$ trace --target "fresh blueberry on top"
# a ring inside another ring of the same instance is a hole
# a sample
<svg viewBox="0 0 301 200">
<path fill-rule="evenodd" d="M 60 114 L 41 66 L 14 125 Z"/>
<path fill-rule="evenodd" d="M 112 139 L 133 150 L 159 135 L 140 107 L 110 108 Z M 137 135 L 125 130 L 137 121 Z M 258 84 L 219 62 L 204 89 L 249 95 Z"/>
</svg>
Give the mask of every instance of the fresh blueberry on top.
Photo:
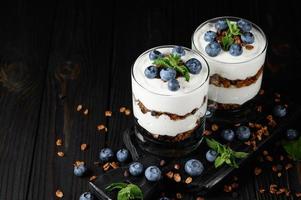
<svg viewBox="0 0 301 200">
<path fill-rule="evenodd" d="M 171 79 L 175 79 L 176 75 L 176 71 L 174 69 L 170 68 L 165 68 L 161 69 L 160 73 L 160 77 L 163 81 L 167 81 Z"/>
<path fill-rule="evenodd" d="M 232 44 L 229 49 L 229 53 L 233 56 L 237 56 L 241 55 L 243 51 L 241 45 L 237 44 Z"/>
<path fill-rule="evenodd" d="M 204 167 L 202 163 L 198 160 L 194 159 L 189 159 L 191 160 L 188 160 L 185 164 L 184 168 L 186 173 L 190 175 L 191 176 L 197 176 L 201 175 L 204 169 Z"/>
<path fill-rule="evenodd" d="M 241 35 L 241 39 L 243 43 L 250 44 L 254 43 L 254 35 L 250 32 L 246 32 Z"/>
<path fill-rule="evenodd" d="M 216 36 L 216 32 L 212 31 L 207 31 L 204 35 L 204 40 L 208 42 L 210 42 L 214 41 L 217 35 Z"/>
<path fill-rule="evenodd" d="M 94 196 L 89 192 L 85 192 L 82 194 L 81 195 L 79 199 L 80 200 L 94 200 Z"/>
<path fill-rule="evenodd" d="M 147 78 L 151 79 L 155 78 L 158 74 L 158 68 L 154 66 L 149 66 L 145 69 L 144 73 Z"/>
<path fill-rule="evenodd" d="M 275 106 L 273 110 L 273 114 L 277 117 L 283 117 L 287 114 L 287 110 L 285 106 L 281 105 L 276 105 L 278 106 Z"/>
<path fill-rule="evenodd" d="M 80 163 L 76 163 L 74 166 L 74 175 L 78 176 L 82 176 L 86 173 L 87 169 L 84 163 L 82 162 L 78 162 Z"/>
<path fill-rule="evenodd" d="M 212 42 L 210 42 L 205 48 L 206 53 L 210 56 L 213 57 L 217 56 L 220 53 L 221 49 L 221 45 L 218 43 L 214 41 Z"/>
<path fill-rule="evenodd" d="M 202 69 L 202 65 L 200 61 L 199 60 L 195 58 L 190 58 L 192 59 L 187 60 L 185 64 L 185 65 L 188 69 L 191 74 L 196 74 L 200 73 L 201 69 Z"/>
<path fill-rule="evenodd" d="M 125 162 L 129 157 L 129 151 L 126 149 L 121 149 L 117 151 L 116 156 L 118 161 L 121 162 Z"/>
<path fill-rule="evenodd" d="M 142 164 L 138 162 L 133 162 L 135 163 L 130 164 L 129 169 L 130 174 L 134 176 L 140 176 L 138 175 L 142 174 L 144 168 Z"/>
<path fill-rule="evenodd" d="M 235 134 L 233 130 L 231 129 L 224 129 L 223 131 L 222 129 L 221 135 L 223 139 L 229 142 L 233 141 L 235 136 Z"/>
<path fill-rule="evenodd" d="M 156 166 L 149 166 L 145 171 L 145 176 L 147 180 L 152 182 L 159 181 L 161 178 L 161 170 Z"/>
<path fill-rule="evenodd" d="M 179 46 L 177 46 L 172 49 L 172 54 L 180 56 L 184 56 L 185 55 L 185 51 L 183 47 Z"/>
<path fill-rule="evenodd" d="M 206 156 L 207 161 L 212 162 L 214 162 L 217 156 L 217 152 L 211 149 L 207 151 Z"/>
<path fill-rule="evenodd" d="M 249 139 L 251 135 L 251 133 L 250 129 L 246 126 L 239 126 L 236 131 L 237 138 L 242 141 L 245 141 Z"/>
<path fill-rule="evenodd" d="M 215 24 L 215 29 L 216 27 L 217 31 L 221 31 L 227 29 L 228 28 L 228 24 L 227 24 L 226 20 L 218 20 Z"/>
<path fill-rule="evenodd" d="M 160 57 L 163 57 L 162 53 L 160 51 L 156 50 L 152 50 L 149 54 L 149 59 L 151 60 L 155 60 Z"/>
<path fill-rule="evenodd" d="M 170 79 L 168 82 L 168 89 L 171 91 L 177 91 L 180 87 L 179 81 L 176 79 Z"/>
<path fill-rule="evenodd" d="M 112 149 L 108 148 L 105 148 L 101 149 L 99 156 L 100 160 L 103 162 L 105 162 L 109 160 L 114 157 L 114 153 L 113 153 Z"/>
<path fill-rule="evenodd" d="M 245 20 L 241 19 L 237 22 L 237 26 L 241 29 L 242 32 L 249 32 L 252 28 L 252 24 Z"/>
<path fill-rule="evenodd" d="M 288 129 L 286 132 L 286 138 L 289 140 L 294 140 L 299 136 L 299 132 L 297 130 L 293 129 Z"/>
</svg>

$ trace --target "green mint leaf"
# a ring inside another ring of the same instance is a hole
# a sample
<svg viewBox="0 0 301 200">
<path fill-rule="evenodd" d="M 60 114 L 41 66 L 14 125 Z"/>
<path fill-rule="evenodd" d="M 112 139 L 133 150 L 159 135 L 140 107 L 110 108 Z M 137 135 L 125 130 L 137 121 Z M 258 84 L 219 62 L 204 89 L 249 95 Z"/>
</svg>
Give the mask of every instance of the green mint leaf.
<svg viewBox="0 0 301 200">
<path fill-rule="evenodd" d="M 225 161 L 221 156 L 218 156 L 214 162 L 215 169 L 216 168 L 217 168 L 221 166 Z"/>
<path fill-rule="evenodd" d="M 238 159 L 246 158 L 248 155 L 248 153 L 244 152 L 237 152 L 233 151 L 233 154 L 235 158 L 240 158 Z"/>
<path fill-rule="evenodd" d="M 169 67 L 170 64 L 167 62 L 165 58 L 159 58 L 155 60 L 154 59 L 153 64 L 156 65 L 158 67 Z"/>
<path fill-rule="evenodd" d="M 133 199 L 143 199 L 143 194 L 141 190 L 137 185 L 133 184 L 129 184 L 127 187 L 129 188 L 131 196 L 135 198 Z"/>
<path fill-rule="evenodd" d="M 111 184 L 105 188 L 105 190 L 110 191 L 117 189 L 121 189 L 127 187 L 127 184 L 125 183 L 113 183 Z"/>
<path fill-rule="evenodd" d="M 222 153 L 220 147 L 220 145 L 216 140 L 212 139 L 206 138 L 206 142 L 208 146 L 209 147 L 219 153 Z"/>
<path fill-rule="evenodd" d="M 223 37 L 222 37 L 221 41 L 221 45 L 224 50 L 227 51 L 228 51 L 230 47 L 234 42 L 234 38 L 233 40 L 232 36 L 226 35 Z"/>
<path fill-rule="evenodd" d="M 117 200 L 129 200 L 134 198 L 132 197 L 130 191 L 127 187 L 122 189 L 118 192 L 117 196 Z"/>
<path fill-rule="evenodd" d="M 293 141 L 285 142 L 284 141 L 283 146 L 285 150 L 294 160 L 299 160 L 300 162 L 301 158 L 301 137 L 298 138 L 300 139 Z"/>
</svg>

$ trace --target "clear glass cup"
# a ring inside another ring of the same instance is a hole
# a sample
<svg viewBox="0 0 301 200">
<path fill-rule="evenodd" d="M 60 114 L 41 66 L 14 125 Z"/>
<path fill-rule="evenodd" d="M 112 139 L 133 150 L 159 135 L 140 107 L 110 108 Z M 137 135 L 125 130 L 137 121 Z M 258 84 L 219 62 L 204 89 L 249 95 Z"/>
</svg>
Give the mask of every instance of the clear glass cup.
<svg viewBox="0 0 301 200">
<path fill-rule="evenodd" d="M 267 47 L 267 41 L 264 33 L 256 24 L 244 19 L 246 21 L 252 25 L 251 33 L 254 35 L 254 43 L 250 44 L 242 44 L 242 54 L 238 56 L 233 56 L 227 51 L 222 50 L 217 56 L 213 57 L 209 56 L 206 52 L 205 49 L 208 44 L 204 39 L 205 32 L 210 30 L 216 32 L 215 23 L 219 20 L 229 19 L 229 21 L 236 22 L 242 18 L 225 16 L 208 20 L 200 25 L 195 31 L 192 36 L 192 48 L 205 57 L 210 67 L 210 73 L 209 94 L 208 92 L 210 106 L 214 105 L 213 107 L 219 110 L 236 110 L 241 108 L 251 102 L 260 90 L 263 76 L 263 68 L 265 60 Z M 243 41 L 238 39 L 237 43 Z"/>
<path fill-rule="evenodd" d="M 193 50 L 183 47 L 186 53 L 181 59 L 184 62 L 191 58 L 196 58 L 202 63 L 202 69 L 200 73 L 196 75 L 190 74 L 190 81 L 185 81 L 184 77 L 176 77 L 180 84 L 180 89 L 176 91 L 172 91 L 168 90 L 167 83 L 163 81 L 159 78 L 149 79 L 145 77 L 144 72 L 145 68 L 153 64 L 149 57 L 149 53 L 153 50 L 157 50 L 164 54 L 170 54 L 175 45 L 165 45 L 156 47 L 146 51 L 138 57 L 133 65 L 131 75 L 132 85 L 133 110 L 135 121 L 135 133 L 137 137 L 137 141 L 141 148 L 151 153 L 163 156 L 172 157 L 181 156 L 191 152 L 200 145 L 205 123 L 205 115 L 207 107 L 207 97 L 209 81 L 209 70 L 207 62 L 200 54 Z"/>
</svg>

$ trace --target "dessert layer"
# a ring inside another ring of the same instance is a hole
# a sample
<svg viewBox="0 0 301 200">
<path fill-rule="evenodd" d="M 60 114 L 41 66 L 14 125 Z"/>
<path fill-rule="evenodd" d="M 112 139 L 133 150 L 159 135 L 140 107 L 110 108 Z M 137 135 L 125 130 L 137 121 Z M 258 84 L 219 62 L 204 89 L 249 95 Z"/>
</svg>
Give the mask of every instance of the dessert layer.
<svg viewBox="0 0 301 200">
<path fill-rule="evenodd" d="M 191 58 L 196 58 L 201 62 L 202 66 L 200 73 L 196 74 L 190 74 L 190 80 L 186 81 L 184 77 L 178 77 L 177 79 L 179 82 L 180 88 L 176 91 L 170 91 L 168 88 L 167 83 L 161 80 L 156 78 L 150 79 L 146 77 L 144 73 L 145 69 L 151 65 L 153 65 L 153 61 L 149 60 L 149 52 L 150 50 L 144 53 L 139 57 L 137 59 L 134 64 L 132 74 L 134 81 L 135 81 L 144 88 L 149 91 L 156 94 L 174 96 L 179 96 L 184 95 L 193 91 L 200 87 L 203 83 L 207 80 L 209 71 L 206 61 L 198 54 L 191 50 L 185 48 L 185 55 L 180 58 L 185 62 Z M 169 47 L 160 47 L 155 49 L 159 51 L 164 54 L 170 54 L 172 50 L 173 46 Z"/>
<path fill-rule="evenodd" d="M 263 66 L 262 66 L 257 73 L 253 76 L 247 78 L 243 80 L 238 79 L 236 80 L 230 80 L 219 75 L 220 74 L 215 74 L 211 76 L 210 77 L 210 81 L 209 83 L 218 87 L 230 88 L 231 87 L 239 88 L 248 86 L 255 83 L 259 78 L 262 75 L 263 71 Z"/>
<path fill-rule="evenodd" d="M 260 74 L 256 82 L 248 86 L 238 88 L 232 87 L 224 88 L 226 87 L 219 87 L 212 84 L 209 85 L 209 91 L 208 98 L 218 103 L 227 104 L 236 104 L 241 105 L 256 96 L 260 89 L 262 80 L 263 73 L 260 73 Z"/>
<path fill-rule="evenodd" d="M 178 117 L 174 117 L 177 115 L 169 115 L 166 113 L 155 116 L 152 115 L 152 112 L 147 112 L 146 113 L 144 109 L 141 110 L 140 105 L 139 107 L 138 103 L 134 103 L 133 106 L 134 115 L 137 120 L 138 124 L 149 132 L 153 134 L 170 136 L 174 137 L 181 133 L 183 133 L 194 129 L 197 125 L 198 120 L 205 115 L 206 110 L 207 106 L 207 99 L 202 105 L 201 107 L 197 108 L 195 112 L 191 113 L 193 109 L 189 111 L 189 114 L 183 114 L 182 119 L 178 119 Z M 184 119 L 183 117 L 184 115 L 186 115 Z"/>
</svg>

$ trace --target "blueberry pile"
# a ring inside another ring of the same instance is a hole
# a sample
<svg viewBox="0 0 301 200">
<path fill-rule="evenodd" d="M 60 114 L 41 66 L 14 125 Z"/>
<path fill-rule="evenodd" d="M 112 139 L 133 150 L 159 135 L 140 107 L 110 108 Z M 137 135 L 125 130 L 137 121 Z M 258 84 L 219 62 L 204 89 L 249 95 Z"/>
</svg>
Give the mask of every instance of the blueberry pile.
<svg viewBox="0 0 301 200">
<path fill-rule="evenodd" d="M 205 46 L 205 51 L 209 56 L 214 57 L 218 55 L 222 50 L 227 51 L 233 56 L 238 56 L 242 54 L 243 50 L 243 46 L 248 45 L 254 43 L 254 35 L 250 32 L 252 28 L 252 24 L 249 22 L 243 19 L 238 20 L 237 22 L 233 22 L 226 19 L 219 19 L 215 24 L 216 33 L 211 30 L 207 31 L 204 35 L 204 40 L 209 43 Z"/>
<path fill-rule="evenodd" d="M 176 77 L 184 76 L 187 81 L 189 81 L 189 74 L 199 74 L 202 68 L 202 65 L 200 61 L 194 58 L 189 59 L 185 62 L 180 58 L 186 54 L 184 47 L 177 46 L 172 49 L 170 54 L 164 55 L 160 51 L 156 50 L 152 50 L 149 54 L 149 60 L 153 61 L 153 65 L 149 66 L 145 69 L 144 74 L 148 79 L 160 78 L 162 81 L 167 82 L 168 89 L 171 91 L 176 91 L 180 88 L 180 84 Z"/>
</svg>

